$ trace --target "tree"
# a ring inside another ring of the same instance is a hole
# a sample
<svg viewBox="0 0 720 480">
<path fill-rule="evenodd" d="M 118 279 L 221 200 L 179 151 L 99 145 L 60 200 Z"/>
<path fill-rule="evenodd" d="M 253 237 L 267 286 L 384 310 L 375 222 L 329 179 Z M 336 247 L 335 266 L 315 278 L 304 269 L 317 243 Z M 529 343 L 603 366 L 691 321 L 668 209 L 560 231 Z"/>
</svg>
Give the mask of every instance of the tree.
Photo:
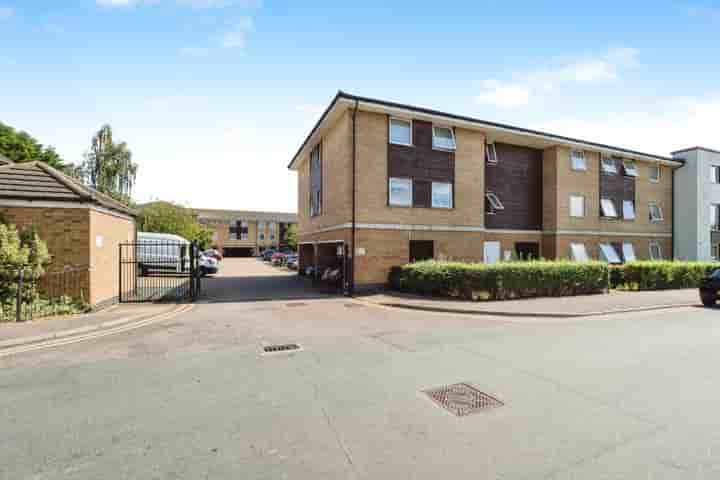
<svg viewBox="0 0 720 480">
<path fill-rule="evenodd" d="M 138 165 L 132 162 L 132 153 L 124 141 L 118 144 L 114 143 L 111 125 L 103 125 L 92 139 L 90 150 L 86 152 L 84 161 L 80 166 L 75 168 L 74 175 L 93 188 L 126 204 L 131 204 L 131 195 L 137 173 Z"/>
<path fill-rule="evenodd" d="M 155 202 L 141 208 L 137 220 L 139 230 L 145 232 L 167 233 L 178 235 L 188 240 L 197 242 L 201 249 L 205 249 L 210 246 L 212 239 L 212 231 L 198 222 L 192 210 L 182 206 L 169 202 Z"/>
<path fill-rule="evenodd" d="M 58 154 L 52 146 L 45 146 L 41 144 L 33 137 L 27 133 L 22 131 L 18 131 L 11 127 L 0 122 L 0 154 L 15 162 L 20 163 L 34 161 L 41 161 L 61 171 L 68 171 L 69 167 Z"/>
<path fill-rule="evenodd" d="M 285 236 L 284 240 L 288 247 L 297 252 L 298 243 L 297 230 L 297 224 L 290 224 L 285 232 Z"/>
</svg>

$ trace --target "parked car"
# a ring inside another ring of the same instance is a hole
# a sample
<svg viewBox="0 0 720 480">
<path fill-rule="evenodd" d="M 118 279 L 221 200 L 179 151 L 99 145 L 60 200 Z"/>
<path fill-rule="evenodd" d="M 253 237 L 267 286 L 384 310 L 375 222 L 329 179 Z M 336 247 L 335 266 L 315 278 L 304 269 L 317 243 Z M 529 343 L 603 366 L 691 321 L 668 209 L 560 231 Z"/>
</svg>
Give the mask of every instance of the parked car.
<svg viewBox="0 0 720 480">
<path fill-rule="evenodd" d="M 209 257 L 216 259 L 217 261 L 221 261 L 223 257 L 219 250 L 211 248 L 212 249 L 204 250 L 203 254 Z"/>
<path fill-rule="evenodd" d="M 201 275 L 204 276 L 210 275 L 218 273 L 219 269 L 219 263 L 217 259 L 207 255 L 200 253 L 198 261 L 198 265 Z"/>
<path fill-rule="evenodd" d="M 267 249 L 261 254 L 261 258 L 265 261 L 270 261 L 273 255 L 276 253 L 274 249 Z"/>
<path fill-rule="evenodd" d="M 716 269 L 708 276 L 704 278 L 699 290 L 700 297 L 703 305 L 707 307 L 714 306 L 718 299 L 718 292 L 720 292 L 720 269 Z"/>
<path fill-rule="evenodd" d="M 298 268 L 298 256 L 296 255 L 287 255 L 285 258 L 286 263 L 286 267 L 292 270 L 297 270 Z"/>
<path fill-rule="evenodd" d="M 271 257 L 271 264 L 277 266 L 281 265 L 284 258 L 285 258 L 286 254 L 281 252 L 275 252 Z"/>
</svg>

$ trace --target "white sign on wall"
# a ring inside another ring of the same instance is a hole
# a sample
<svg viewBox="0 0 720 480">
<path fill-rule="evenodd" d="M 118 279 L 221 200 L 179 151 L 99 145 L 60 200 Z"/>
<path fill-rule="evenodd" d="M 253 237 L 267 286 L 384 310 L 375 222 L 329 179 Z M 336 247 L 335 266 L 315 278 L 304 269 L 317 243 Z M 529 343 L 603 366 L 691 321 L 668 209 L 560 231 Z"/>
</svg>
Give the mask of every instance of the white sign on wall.
<svg viewBox="0 0 720 480">
<path fill-rule="evenodd" d="M 95 242 L 97 248 L 102 248 L 104 243 L 104 237 L 101 235 L 96 235 Z"/>
</svg>

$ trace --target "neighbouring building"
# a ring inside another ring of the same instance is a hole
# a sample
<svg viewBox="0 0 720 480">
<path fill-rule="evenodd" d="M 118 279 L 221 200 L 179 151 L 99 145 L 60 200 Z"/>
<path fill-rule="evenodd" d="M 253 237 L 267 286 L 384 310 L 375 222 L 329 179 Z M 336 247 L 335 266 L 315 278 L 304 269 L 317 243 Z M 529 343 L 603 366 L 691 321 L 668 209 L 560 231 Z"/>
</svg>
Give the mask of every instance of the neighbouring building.
<svg viewBox="0 0 720 480">
<path fill-rule="evenodd" d="M 258 255 L 268 248 L 278 249 L 287 246 L 287 233 L 289 226 L 298 224 L 298 218 L 296 214 L 275 212 L 262 212 L 235 210 L 193 209 L 199 222 L 213 231 L 212 244 L 226 256 L 253 256 Z"/>
<path fill-rule="evenodd" d="M 40 290 L 63 294 L 78 299 L 97 307 L 117 301 L 119 292 L 119 243 L 135 240 L 135 212 L 119 202 L 88 187 L 41 162 L 13 163 L 5 159 L 0 159 L 0 214 L 9 222 L 21 228 L 32 226 L 47 244 L 51 259 L 46 275 L 41 279 Z"/>
<path fill-rule="evenodd" d="M 676 209 L 680 214 L 675 216 L 675 235 L 674 250 L 675 258 L 686 260 L 720 260 L 720 152 L 702 147 L 695 147 L 674 152 L 672 157 L 685 162 L 685 166 L 677 171 L 675 178 L 674 197 Z"/>
<path fill-rule="evenodd" d="M 600 259 L 615 263 L 636 259 L 673 258 L 673 176 L 682 160 L 405 105 L 339 93 L 318 121 L 288 166 L 298 173 L 298 206 L 301 273 L 307 267 L 342 266 L 348 288 L 385 285 L 390 267 L 421 259 L 459 259 L 491 263 L 514 258 L 569 258 L 577 260 Z"/>
</svg>

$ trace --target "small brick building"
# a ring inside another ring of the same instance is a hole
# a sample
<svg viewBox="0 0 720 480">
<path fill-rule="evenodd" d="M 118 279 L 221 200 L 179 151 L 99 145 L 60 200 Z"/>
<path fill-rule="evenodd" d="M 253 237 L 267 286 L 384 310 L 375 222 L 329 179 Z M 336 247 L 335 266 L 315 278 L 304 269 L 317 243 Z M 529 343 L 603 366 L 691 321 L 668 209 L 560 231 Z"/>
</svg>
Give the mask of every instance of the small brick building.
<svg viewBox="0 0 720 480">
<path fill-rule="evenodd" d="M 57 294 L 57 284 L 61 285 L 64 294 L 82 300 L 96 307 L 116 302 L 119 289 L 119 243 L 134 241 L 136 233 L 135 212 L 119 202 L 88 187 L 41 162 L 13 163 L 0 158 L 0 214 L 10 223 L 20 227 L 33 226 L 42 240 L 46 242 L 52 259 L 41 285 L 41 291 L 44 283 L 55 282 L 53 290 Z"/>
</svg>

